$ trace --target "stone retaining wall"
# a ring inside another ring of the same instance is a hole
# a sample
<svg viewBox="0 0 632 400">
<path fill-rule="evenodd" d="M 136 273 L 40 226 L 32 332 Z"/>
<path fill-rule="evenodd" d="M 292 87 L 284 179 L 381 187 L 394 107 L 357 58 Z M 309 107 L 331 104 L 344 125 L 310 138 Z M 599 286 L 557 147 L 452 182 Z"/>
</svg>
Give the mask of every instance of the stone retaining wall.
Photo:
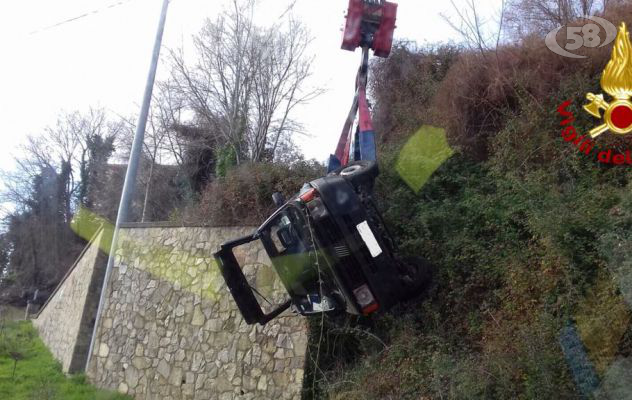
<svg viewBox="0 0 632 400">
<path fill-rule="evenodd" d="M 47 302 L 33 320 L 33 324 L 39 332 L 40 336 L 57 360 L 61 361 L 63 372 L 75 372 L 82 371 L 86 365 L 88 349 L 93 328 L 98 301 L 106 265 L 107 258 L 99 249 L 103 233 L 102 229 L 93 238 Z"/>
<path fill-rule="evenodd" d="M 252 228 L 192 228 L 146 227 L 121 230 L 119 244 L 90 365 L 87 374 L 100 387 L 115 389 L 139 399 L 300 399 L 307 342 L 306 325 L 304 319 L 287 312 L 264 327 L 245 325 L 211 255 L 222 242 L 252 232 Z M 247 265 L 244 271 L 250 282 L 271 302 L 281 302 L 284 291 L 263 249 L 254 244 L 239 247 L 235 253 L 239 261 Z"/>
</svg>

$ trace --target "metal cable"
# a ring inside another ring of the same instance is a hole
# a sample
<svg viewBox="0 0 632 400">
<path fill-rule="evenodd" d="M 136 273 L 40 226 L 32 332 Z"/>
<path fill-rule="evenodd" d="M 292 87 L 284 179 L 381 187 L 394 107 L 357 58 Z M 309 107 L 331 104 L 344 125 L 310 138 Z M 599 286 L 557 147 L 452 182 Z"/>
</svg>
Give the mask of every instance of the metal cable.
<svg viewBox="0 0 632 400">
<path fill-rule="evenodd" d="M 39 33 L 79 20 L 89 16 L 98 14 L 103 11 L 110 9 L 115 8 L 128 3 L 133 0 L 121 0 L 107 6 L 87 12 L 77 16 L 63 20 L 54 24 L 48 26 L 42 27 L 30 32 L 27 36 L 32 36 Z"/>
</svg>

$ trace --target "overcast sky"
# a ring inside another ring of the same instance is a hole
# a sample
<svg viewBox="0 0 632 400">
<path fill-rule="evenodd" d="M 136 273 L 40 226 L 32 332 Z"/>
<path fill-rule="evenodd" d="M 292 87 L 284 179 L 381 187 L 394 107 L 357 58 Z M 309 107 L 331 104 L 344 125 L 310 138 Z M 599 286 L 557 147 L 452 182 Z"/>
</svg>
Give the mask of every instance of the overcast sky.
<svg viewBox="0 0 632 400">
<path fill-rule="evenodd" d="M 60 111 L 86 110 L 89 106 L 100 107 L 120 115 L 130 115 L 138 112 L 144 86 L 160 8 L 161 0 L 17 0 L 0 2 L 0 125 L 2 141 L 0 148 L 0 168 L 6 169 L 12 166 L 12 155 L 18 154 L 18 147 L 27 134 L 38 134 L 46 125 L 53 125 Z M 295 15 L 307 25 L 315 39 L 310 50 L 315 56 L 311 84 L 326 88 L 327 92 L 295 113 L 294 118 L 305 125 L 310 137 L 299 140 L 306 157 L 323 160 L 333 151 L 353 95 L 354 81 L 360 54 L 339 50 L 347 0 L 297 0 Z M 459 40 L 457 36 L 439 14 L 454 15 L 450 2 L 411 0 L 400 0 L 395 37 L 412 39 L 421 44 Z M 174 48 L 190 42 L 190 36 L 198 31 L 206 18 L 214 18 L 225 4 L 226 0 L 171 0 L 162 48 Z M 288 0 L 260 0 L 256 20 L 263 25 L 276 19 L 288 5 Z M 479 1 L 482 13 L 492 19 L 499 0 Z M 90 15 L 53 27 L 57 23 L 86 13 Z M 158 71 L 157 80 L 166 78 L 166 67 Z"/>
</svg>

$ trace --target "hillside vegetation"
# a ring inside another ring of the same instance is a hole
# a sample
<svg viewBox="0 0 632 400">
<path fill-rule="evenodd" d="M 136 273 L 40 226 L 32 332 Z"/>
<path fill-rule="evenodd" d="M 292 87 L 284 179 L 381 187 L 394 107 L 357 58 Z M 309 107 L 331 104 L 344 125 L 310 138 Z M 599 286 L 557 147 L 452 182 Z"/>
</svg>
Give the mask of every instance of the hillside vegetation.
<svg viewBox="0 0 632 400">
<path fill-rule="evenodd" d="M 629 285 L 632 217 L 629 167 L 600 163 L 562 139 L 558 107 L 564 100 L 572 100 L 573 125 L 583 134 L 600 123 L 581 109 L 587 92 L 600 93 L 599 77 L 609 58 L 612 46 L 586 51 L 587 59 L 577 60 L 559 57 L 544 47 L 543 39 L 536 36 L 487 52 L 469 51 L 448 46 L 417 49 L 402 43 L 388 59 L 374 64 L 373 87 L 377 130 L 380 134 L 380 174 L 377 192 L 384 215 L 405 254 L 422 254 L 438 267 L 432 288 L 417 300 L 369 320 L 363 318 L 311 319 L 312 333 L 305 397 L 341 399 L 528 399 L 629 398 L 630 372 L 624 373 L 632 351 L 632 331 L 627 300 L 631 300 Z M 417 194 L 406 185 L 394 167 L 403 144 L 424 124 L 444 127 L 455 154 L 440 167 Z M 630 138 L 606 134 L 598 139 L 597 147 L 628 149 Z M 632 24 L 632 7 L 611 8 L 608 20 Z M 579 338 L 582 345 L 569 352 L 569 337 Z M 576 365 L 577 353 L 587 354 L 587 365 Z"/>
</svg>

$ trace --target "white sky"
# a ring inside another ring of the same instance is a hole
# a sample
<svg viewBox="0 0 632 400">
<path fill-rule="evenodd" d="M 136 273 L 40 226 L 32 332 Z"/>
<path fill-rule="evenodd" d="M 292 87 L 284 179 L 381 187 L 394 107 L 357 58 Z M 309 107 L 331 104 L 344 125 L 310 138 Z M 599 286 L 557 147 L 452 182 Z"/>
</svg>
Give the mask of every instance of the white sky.
<svg viewBox="0 0 632 400">
<path fill-rule="evenodd" d="M 0 134 L 3 142 L 0 148 L 0 169 L 12 167 L 12 156 L 19 153 L 18 147 L 27 134 L 38 134 L 46 125 L 53 125 L 60 111 L 84 110 L 91 106 L 104 108 L 122 115 L 137 114 L 144 86 L 160 8 L 162 0 L 121 0 L 121 6 L 106 8 L 120 0 L 15 0 L 0 2 Z M 294 13 L 308 26 L 315 39 L 310 50 L 315 56 L 311 84 L 327 88 L 327 92 L 295 113 L 294 118 L 305 125 L 310 136 L 299 141 L 306 157 L 324 160 L 332 152 L 349 109 L 360 55 L 339 49 L 347 0 L 298 0 Z M 420 44 L 458 40 L 457 36 L 438 13 L 454 15 L 450 2 L 416 0 L 400 0 L 395 38 L 415 39 Z M 162 48 L 174 48 L 188 42 L 192 34 L 197 32 L 206 18 L 214 18 L 226 0 L 171 0 Z M 256 18 L 261 23 L 278 18 L 289 0 L 260 0 Z M 492 17 L 498 0 L 477 1 L 483 14 Z M 40 29 L 94 10 L 102 10 L 84 18 L 45 30 Z M 157 79 L 166 78 L 166 67 L 158 71 Z"/>
</svg>

